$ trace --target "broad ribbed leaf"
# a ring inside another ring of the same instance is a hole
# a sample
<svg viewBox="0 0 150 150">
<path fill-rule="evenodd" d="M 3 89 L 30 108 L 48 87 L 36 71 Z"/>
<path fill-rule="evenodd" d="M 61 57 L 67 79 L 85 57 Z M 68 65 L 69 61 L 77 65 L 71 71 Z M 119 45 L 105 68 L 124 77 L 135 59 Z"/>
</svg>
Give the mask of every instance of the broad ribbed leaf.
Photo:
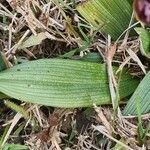
<svg viewBox="0 0 150 150">
<path fill-rule="evenodd" d="M 0 53 L 0 72 L 8 68 L 8 65 L 6 61 L 4 56 L 3 55 L 1 51 Z M 4 98 L 8 97 L 7 96 L 0 92 L 0 99 Z"/>
<path fill-rule="evenodd" d="M 138 109 L 142 114 L 150 112 L 150 71 L 144 78 L 139 85 L 131 98 L 127 104 L 127 105 L 124 110 L 124 115 L 137 115 L 138 113 Z"/>
<path fill-rule="evenodd" d="M 71 60 L 55 59 L 51 59 L 45 60 L 43 59 L 21 64 L 14 67 L 1 73 L 0 74 L 0 91 L 12 97 L 23 101 L 41 104 L 50 106 L 63 107 L 84 107 L 91 106 L 94 104 L 106 104 L 111 103 L 110 98 L 106 69 L 106 65 L 102 64 L 86 62 Z M 120 85 L 120 93 L 122 98 L 132 93 L 135 89 L 137 87 L 138 81 L 133 79 L 129 74 L 124 72 L 122 78 Z"/>
<path fill-rule="evenodd" d="M 98 30 L 101 26 L 102 27 L 101 30 L 102 31 L 105 33 L 110 34 L 112 38 L 117 39 L 122 33 L 125 29 L 127 29 L 131 18 L 132 12 L 132 7 L 131 2 L 130 2 L 127 0 L 89 0 L 85 2 L 82 2 L 84 3 L 78 5 L 77 9 L 79 12 L 92 26 L 97 28 Z"/>
</svg>

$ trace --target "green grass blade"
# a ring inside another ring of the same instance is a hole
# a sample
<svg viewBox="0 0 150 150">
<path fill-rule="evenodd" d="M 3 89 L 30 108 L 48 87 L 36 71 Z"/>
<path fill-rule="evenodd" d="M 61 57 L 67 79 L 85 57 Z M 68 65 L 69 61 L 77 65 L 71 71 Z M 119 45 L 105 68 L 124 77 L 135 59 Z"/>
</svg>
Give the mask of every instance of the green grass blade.
<svg viewBox="0 0 150 150">
<path fill-rule="evenodd" d="M 16 103 L 6 100 L 4 102 L 6 106 L 10 108 L 18 113 L 22 114 L 25 119 L 29 119 L 30 118 L 28 113 L 24 107 L 23 109 L 23 106 L 15 104 Z"/>
<path fill-rule="evenodd" d="M 71 60 L 55 59 L 43 59 L 39 60 L 33 61 L 21 64 L 0 73 L 0 91 L 11 97 L 24 101 L 29 102 L 45 105 L 51 106 L 62 107 L 84 107 L 91 106 L 94 104 L 107 104 L 111 103 L 109 90 L 106 70 L 106 66 L 104 64 L 92 63 L 88 62 Z M 120 96 L 123 97 L 127 96 L 133 92 L 138 85 L 138 81 L 133 79 L 128 73 L 124 72 L 120 84 Z"/>
</svg>

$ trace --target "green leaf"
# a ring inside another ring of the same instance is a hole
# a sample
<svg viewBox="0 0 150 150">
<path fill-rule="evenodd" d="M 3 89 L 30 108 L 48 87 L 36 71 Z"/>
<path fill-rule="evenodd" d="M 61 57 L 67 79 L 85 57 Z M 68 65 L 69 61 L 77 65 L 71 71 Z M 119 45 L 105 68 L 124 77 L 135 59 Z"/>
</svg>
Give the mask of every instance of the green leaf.
<svg viewBox="0 0 150 150">
<path fill-rule="evenodd" d="M 101 27 L 102 27 L 101 30 L 102 31 L 107 34 L 110 34 L 113 39 L 117 39 L 123 32 L 126 28 L 127 29 L 130 22 L 131 17 L 132 13 L 132 5 L 127 1 L 129 0 L 89 0 L 85 2 L 79 5 L 78 5 L 77 9 L 80 14 L 94 27 L 97 29 Z"/>
<path fill-rule="evenodd" d="M 25 119 L 29 119 L 29 115 L 25 108 L 23 108 L 23 106 L 18 105 L 13 102 L 6 100 L 4 101 L 6 106 L 14 110 L 18 113 L 22 114 Z"/>
<path fill-rule="evenodd" d="M 32 35 L 21 44 L 18 48 L 18 49 L 22 49 L 37 45 L 39 45 L 43 40 L 47 38 L 47 37 L 44 32 L 40 32 L 42 33 L 38 33 L 37 35 Z"/>
<path fill-rule="evenodd" d="M 128 102 L 126 107 L 125 108 L 123 112 L 124 115 L 138 115 L 138 112 L 140 108 L 140 113 L 143 114 L 150 112 L 150 72 L 147 73 L 147 74 L 141 82 L 132 96 Z"/>
<path fill-rule="evenodd" d="M 18 144 L 5 144 L 4 148 L 2 149 L 5 150 L 29 150 L 29 148 L 27 146 Z"/>
<path fill-rule="evenodd" d="M 81 58 L 80 60 L 82 61 L 86 61 L 96 63 L 102 63 L 103 61 L 103 60 L 99 53 L 92 52 L 90 53 L 89 53 Z"/>
<path fill-rule="evenodd" d="M 8 98 L 8 96 L 0 92 L 0 99 Z"/>
<path fill-rule="evenodd" d="M 7 125 L 4 130 L 2 134 L 1 132 L 0 139 L 0 148 L 1 150 L 3 146 L 2 145 L 2 144 L 8 131 L 10 126 L 8 125 Z"/>
<path fill-rule="evenodd" d="M 72 58 L 75 53 L 76 53 L 77 49 L 73 49 L 75 50 L 70 50 L 70 51 L 64 54 L 59 56 L 61 58 Z"/>
<path fill-rule="evenodd" d="M 87 62 L 71 60 L 55 59 L 43 59 L 39 60 L 33 61 L 21 64 L 0 73 L 0 91 L 11 97 L 24 101 L 34 103 L 51 106 L 62 107 L 84 107 L 93 106 L 93 104 L 109 104 L 111 103 L 109 90 L 106 69 L 106 65 L 102 64 Z M 120 96 L 123 97 L 130 95 L 134 91 L 138 84 L 138 80 L 133 79 L 125 70 L 120 81 Z"/>
<path fill-rule="evenodd" d="M 127 148 L 126 148 L 120 144 L 119 143 L 115 143 L 117 144 L 112 148 L 110 149 L 113 150 L 127 150 Z M 119 141 L 126 144 L 124 139 L 122 137 Z"/>
<path fill-rule="evenodd" d="M 0 72 L 8 68 L 8 64 L 5 57 L 4 56 L 2 52 L 0 52 Z M 2 99 L 7 97 L 9 97 L 0 92 L 0 99 Z"/>
<path fill-rule="evenodd" d="M 140 49 L 142 54 L 147 57 L 150 58 L 150 32 L 146 29 L 138 27 L 134 29 L 136 30 L 135 31 L 139 34 L 140 39 L 140 43 L 141 47 Z"/>
<path fill-rule="evenodd" d="M 78 53 L 82 51 L 86 51 L 87 47 L 88 49 L 89 43 L 85 41 L 84 40 L 83 44 L 84 45 L 79 48 L 76 48 L 72 50 L 71 50 L 63 55 L 58 56 L 61 58 L 72 58 L 74 54 L 78 52 Z"/>
<path fill-rule="evenodd" d="M 2 52 L 0 52 L 0 71 L 7 69 L 7 65 L 4 55 L 3 56 Z"/>
</svg>

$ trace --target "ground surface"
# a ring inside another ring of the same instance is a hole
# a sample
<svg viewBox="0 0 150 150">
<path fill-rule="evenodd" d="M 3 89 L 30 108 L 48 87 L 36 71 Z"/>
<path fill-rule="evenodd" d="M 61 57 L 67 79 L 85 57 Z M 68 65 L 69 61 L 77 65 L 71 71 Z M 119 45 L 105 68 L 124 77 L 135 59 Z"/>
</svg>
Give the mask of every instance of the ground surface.
<svg viewBox="0 0 150 150">
<path fill-rule="evenodd" d="M 20 108 L 15 108 L 10 104 L 0 102 L 1 107 L 0 112 L 0 134 L 4 136 L 1 140 L 1 145 L 5 145 L 6 143 L 26 145 L 32 150 L 44 150 L 51 149 L 58 150 L 63 149 L 70 150 L 77 149 L 82 150 L 115 149 L 119 150 L 130 149 L 142 149 L 142 145 L 138 136 L 138 119 L 135 117 L 126 117 L 121 116 L 113 117 L 113 110 L 111 106 L 95 107 L 91 108 L 65 109 L 54 108 L 20 102 L 16 100 L 12 100 L 10 101 L 22 106 L 23 110 Z M 78 48 L 78 50 L 73 57 L 73 59 L 78 59 L 89 52 L 100 52 L 101 56 L 104 57 L 107 44 L 107 40 L 99 31 L 92 39 L 93 31 L 85 27 L 83 29 L 84 33 L 89 37 L 89 41 L 87 42 L 81 33 L 80 28 L 78 28 L 78 22 L 84 22 L 84 20 L 75 9 L 78 4 L 82 2 L 78 1 L 65 1 L 59 2 L 56 0 L 33 0 L 31 1 L 27 0 L 23 1 L 19 0 L 1 0 L 0 5 L 0 49 L 5 56 L 9 67 L 22 62 L 43 58 L 50 58 L 59 57 L 74 49 Z M 123 50 L 122 41 L 119 41 L 116 54 L 113 59 L 114 64 L 120 65 L 128 57 Z M 46 38 L 42 35 L 37 40 L 28 42 L 26 47 L 20 47 L 22 41 L 32 35 L 37 35 L 42 32 L 48 34 Z M 139 66 L 132 60 L 128 65 L 129 67 L 132 63 L 131 73 L 141 78 L 143 77 Z M 126 46 L 137 51 L 139 50 L 139 41 L 136 37 L 126 42 Z M 150 118 L 148 114 L 142 117 L 145 127 L 148 123 Z M 150 140 L 146 138 L 143 148 L 148 149 L 150 144 Z M 23 112 L 23 117 L 17 112 Z M 125 106 L 122 104 L 121 109 Z"/>
</svg>

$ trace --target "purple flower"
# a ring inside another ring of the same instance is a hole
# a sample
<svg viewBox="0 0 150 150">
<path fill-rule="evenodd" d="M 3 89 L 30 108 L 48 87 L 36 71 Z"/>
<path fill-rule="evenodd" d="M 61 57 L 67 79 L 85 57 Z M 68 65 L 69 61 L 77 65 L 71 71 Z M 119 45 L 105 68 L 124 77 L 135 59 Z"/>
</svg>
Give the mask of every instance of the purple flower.
<svg viewBox="0 0 150 150">
<path fill-rule="evenodd" d="M 134 8 L 134 12 L 137 19 L 138 20 L 145 24 L 146 25 L 150 25 L 150 0 L 134 0 L 133 6 Z"/>
</svg>

